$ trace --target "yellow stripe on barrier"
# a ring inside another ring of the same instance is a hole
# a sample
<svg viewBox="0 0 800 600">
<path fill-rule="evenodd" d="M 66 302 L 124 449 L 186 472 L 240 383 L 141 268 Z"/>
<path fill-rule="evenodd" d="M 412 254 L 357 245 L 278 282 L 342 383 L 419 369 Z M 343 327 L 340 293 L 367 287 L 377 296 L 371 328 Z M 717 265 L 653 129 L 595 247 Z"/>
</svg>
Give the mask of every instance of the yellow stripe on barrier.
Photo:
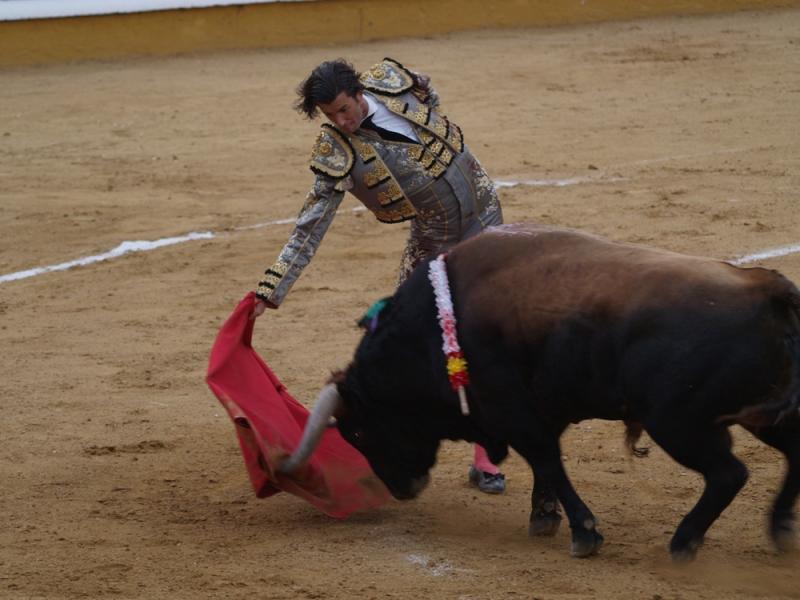
<svg viewBox="0 0 800 600">
<path fill-rule="evenodd" d="M 800 7 L 799 0 L 579 0 L 333 0 L 310 2 L 252 4 L 111 15 L 13 21 L 0 21 L 0 67 L 33 65 L 92 59 L 111 59 L 179 54 L 191 52 L 347 43 L 408 36 L 412 37 L 486 28 L 565 25 L 672 15 L 692 15 L 752 9 Z"/>
</svg>

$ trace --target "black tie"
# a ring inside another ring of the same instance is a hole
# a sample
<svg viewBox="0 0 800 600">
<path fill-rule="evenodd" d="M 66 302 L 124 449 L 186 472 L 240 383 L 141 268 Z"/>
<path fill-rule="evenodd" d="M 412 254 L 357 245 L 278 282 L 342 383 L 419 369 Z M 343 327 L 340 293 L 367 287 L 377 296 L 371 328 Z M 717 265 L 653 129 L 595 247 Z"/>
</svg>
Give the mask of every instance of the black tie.
<svg viewBox="0 0 800 600">
<path fill-rule="evenodd" d="M 411 143 L 417 143 L 416 141 L 402 134 L 377 126 L 372 120 L 372 115 L 370 115 L 361 123 L 360 128 L 368 129 L 378 134 L 382 139 L 392 141 Z"/>
</svg>

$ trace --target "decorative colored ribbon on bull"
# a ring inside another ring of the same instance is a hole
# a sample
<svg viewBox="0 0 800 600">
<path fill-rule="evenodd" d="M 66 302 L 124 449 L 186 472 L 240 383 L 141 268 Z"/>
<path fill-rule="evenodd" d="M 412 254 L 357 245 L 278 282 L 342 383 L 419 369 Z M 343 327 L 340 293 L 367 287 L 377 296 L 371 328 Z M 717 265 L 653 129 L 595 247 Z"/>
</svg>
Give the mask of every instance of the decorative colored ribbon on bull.
<svg viewBox="0 0 800 600">
<path fill-rule="evenodd" d="M 466 397 L 465 387 L 470 381 L 467 364 L 457 339 L 456 325 L 445 262 L 446 254 L 441 254 L 430 262 L 428 276 L 434 291 L 439 323 L 442 330 L 443 350 L 447 359 L 447 367 L 448 377 L 453 390 L 458 393 L 461 411 L 464 416 L 470 415 Z"/>
</svg>

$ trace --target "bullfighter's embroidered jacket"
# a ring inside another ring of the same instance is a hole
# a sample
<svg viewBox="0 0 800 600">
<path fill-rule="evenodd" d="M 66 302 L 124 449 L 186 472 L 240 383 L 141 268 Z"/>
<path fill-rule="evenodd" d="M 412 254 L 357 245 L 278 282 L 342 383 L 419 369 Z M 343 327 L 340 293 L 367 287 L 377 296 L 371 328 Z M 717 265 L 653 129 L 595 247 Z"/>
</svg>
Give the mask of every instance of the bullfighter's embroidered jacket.
<svg viewBox="0 0 800 600">
<path fill-rule="evenodd" d="M 302 271 L 310 262 L 333 219 L 346 191 L 352 192 L 381 222 L 395 223 L 414 219 L 413 228 L 422 238 L 453 243 L 459 240 L 465 224 L 493 211 L 499 213 L 499 206 L 493 184 L 466 146 L 460 128 L 441 113 L 438 96 L 425 76 L 411 72 L 396 61 L 387 58 L 360 75 L 365 91 L 396 115 L 409 121 L 420 143 L 384 140 L 375 132 L 362 128 L 349 136 L 328 123 L 322 125 L 312 151 L 310 166 L 316 178 L 296 221 L 294 230 L 275 263 L 266 271 L 255 294 L 274 307 L 279 306 Z"/>
</svg>

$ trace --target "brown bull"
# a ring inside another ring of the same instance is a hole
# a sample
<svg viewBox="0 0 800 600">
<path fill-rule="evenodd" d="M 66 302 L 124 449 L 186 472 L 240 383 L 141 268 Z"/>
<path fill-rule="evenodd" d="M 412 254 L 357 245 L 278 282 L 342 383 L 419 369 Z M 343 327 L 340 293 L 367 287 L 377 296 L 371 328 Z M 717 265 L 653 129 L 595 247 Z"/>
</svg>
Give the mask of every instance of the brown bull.
<svg viewBox="0 0 800 600">
<path fill-rule="evenodd" d="M 603 542 L 594 517 L 571 484 L 562 463 L 559 439 L 569 424 L 592 418 L 626 421 L 632 438 L 643 429 L 677 462 L 703 475 L 706 487 L 694 508 L 682 519 L 669 546 L 675 559 L 692 558 L 709 528 L 745 484 L 748 469 L 731 452 L 730 424 L 738 424 L 787 457 L 787 476 L 770 512 L 770 535 L 781 550 L 791 546 L 794 503 L 800 490 L 800 292 L 779 273 L 761 268 L 738 268 L 724 262 L 609 241 L 574 231 L 519 225 L 494 228 L 452 250 L 446 258 L 460 341 L 472 379 L 467 388 L 468 414 L 464 414 L 448 381 L 439 322 L 425 263 L 401 286 L 380 315 L 376 328 L 363 337 L 350 366 L 323 390 L 301 447 L 283 466 L 289 472 L 308 457 L 321 428 L 334 413 L 343 436 L 366 456 L 374 470 L 397 498 L 412 498 L 424 488 L 441 439 L 464 439 L 484 445 L 495 463 L 505 457 L 509 445 L 525 458 L 534 472 L 530 534 L 554 534 L 560 521 L 559 504 L 564 507 L 572 532 L 572 553 L 580 557 L 595 553 Z"/>
</svg>

